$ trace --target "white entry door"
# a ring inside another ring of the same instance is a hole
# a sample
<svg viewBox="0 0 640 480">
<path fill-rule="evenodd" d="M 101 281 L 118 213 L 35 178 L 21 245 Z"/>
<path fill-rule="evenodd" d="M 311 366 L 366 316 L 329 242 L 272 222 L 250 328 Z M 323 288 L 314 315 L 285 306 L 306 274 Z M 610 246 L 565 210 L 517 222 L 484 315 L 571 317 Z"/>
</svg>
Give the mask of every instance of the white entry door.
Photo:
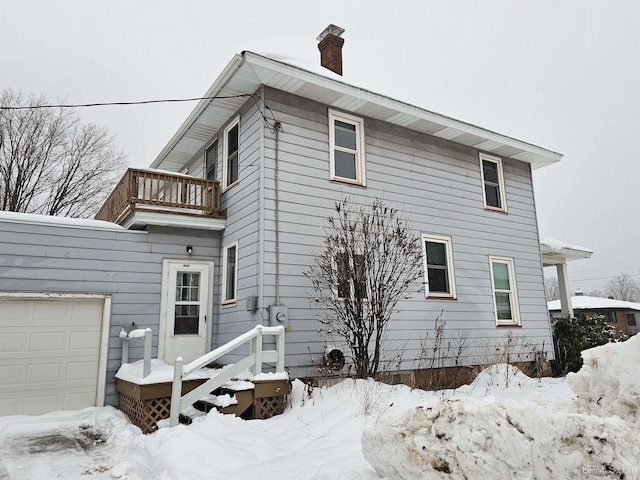
<svg viewBox="0 0 640 480">
<path fill-rule="evenodd" d="M 161 317 L 163 334 L 161 336 L 160 355 L 166 363 L 174 364 L 175 358 L 181 356 L 186 364 L 209 351 L 212 271 L 213 273 L 213 262 L 199 262 L 165 261 L 163 267 L 163 297 Z"/>
</svg>

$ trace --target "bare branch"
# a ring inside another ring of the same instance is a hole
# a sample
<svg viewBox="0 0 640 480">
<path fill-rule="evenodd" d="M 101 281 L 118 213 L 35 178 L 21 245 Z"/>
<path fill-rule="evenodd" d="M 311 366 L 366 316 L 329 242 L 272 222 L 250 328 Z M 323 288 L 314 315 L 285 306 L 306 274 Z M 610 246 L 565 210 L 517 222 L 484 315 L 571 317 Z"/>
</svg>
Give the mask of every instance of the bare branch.
<svg viewBox="0 0 640 480">
<path fill-rule="evenodd" d="M 74 110 L 62 107 L 54 109 L 0 110 L 0 210 L 79 217 L 90 217 L 99 206 L 125 167 L 124 155 L 116 150 L 114 140 L 105 129 L 94 124 L 83 125 Z M 32 95 L 25 99 L 22 94 L 9 89 L 0 92 L 0 106 L 7 107 L 25 104 L 35 106 L 49 103 L 45 97 Z"/>
</svg>

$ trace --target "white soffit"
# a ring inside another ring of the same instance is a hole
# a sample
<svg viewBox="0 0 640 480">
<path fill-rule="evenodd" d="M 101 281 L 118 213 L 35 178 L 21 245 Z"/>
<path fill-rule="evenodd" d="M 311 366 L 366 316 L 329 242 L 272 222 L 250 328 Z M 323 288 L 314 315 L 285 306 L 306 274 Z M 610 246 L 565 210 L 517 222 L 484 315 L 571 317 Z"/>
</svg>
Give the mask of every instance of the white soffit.
<svg viewBox="0 0 640 480">
<path fill-rule="evenodd" d="M 251 95 L 257 93 L 261 84 L 367 117 L 384 121 L 499 155 L 501 150 L 511 152 L 511 157 L 531 164 L 533 170 L 560 161 L 561 154 L 466 123 L 378 94 L 344 83 L 343 79 L 328 71 L 319 73 L 250 52 L 235 56 L 204 96 L 209 97 L 216 96 Z M 232 98 L 200 101 L 180 128 L 158 156 L 150 167 L 176 171 L 204 148 L 204 144 L 233 116 L 250 97 Z"/>
</svg>

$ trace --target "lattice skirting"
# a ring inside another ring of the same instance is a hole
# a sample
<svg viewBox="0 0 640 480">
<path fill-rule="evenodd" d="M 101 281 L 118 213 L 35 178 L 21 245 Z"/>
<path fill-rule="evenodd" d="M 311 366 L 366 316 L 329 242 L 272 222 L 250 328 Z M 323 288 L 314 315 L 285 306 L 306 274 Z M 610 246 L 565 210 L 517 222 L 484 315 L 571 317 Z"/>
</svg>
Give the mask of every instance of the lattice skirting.
<svg viewBox="0 0 640 480">
<path fill-rule="evenodd" d="M 145 400 L 141 400 L 120 392 L 119 395 L 119 409 L 127 415 L 132 423 L 139 427 L 145 434 L 151 433 L 157 430 L 157 422 L 170 417 L 170 407 L 171 401 L 170 397 Z"/>
<path fill-rule="evenodd" d="M 267 419 L 280 414 L 284 413 L 286 406 L 288 396 L 271 396 L 273 397 L 254 398 L 254 413 L 253 418 L 258 419 Z"/>
</svg>

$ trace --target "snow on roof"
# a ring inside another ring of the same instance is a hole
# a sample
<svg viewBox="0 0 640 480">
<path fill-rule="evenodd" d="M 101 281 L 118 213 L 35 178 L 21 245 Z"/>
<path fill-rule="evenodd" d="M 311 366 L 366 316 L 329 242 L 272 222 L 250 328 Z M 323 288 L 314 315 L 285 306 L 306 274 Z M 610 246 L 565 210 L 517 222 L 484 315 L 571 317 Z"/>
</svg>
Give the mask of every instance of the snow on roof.
<svg viewBox="0 0 640 480">
<path fill-rule="evenodd" d="M 571 297 L 571 302 L 574 310 L 614 309 L 621 310 L 636 310 L 640 311 L 640 303 L 636 303 L 599 297 L 587 296 L 580 295 Z M 561 309 L 560 300 L 556 300 L 548 302 L 548 311 L 560 311 Z"/>
<path fill-rule="evenodd" d="M 244 51 L 234 57 L 221 73 L 153 162 L 151 166 L 177 171 L 202 149 L 202 138 L 208 138 L 216 134 L 247 100 L 246 96 L 254 94 L 262 85 L 324 103 L 332 107 L 350 111 L 355 114 L 377 119 L 409 128 L 413 130 L 449 140 L 488 152 L 530 163 L 534 169 L 560 161 L 562 154 L 434 112 L 346 82 L 344 78 L 324 68 L 291 57 L 272 53 L 262 54 L 250 51 Z M 225 97 L 223 101 L 213 102 L 216 97 Z"/>
<path fill-rule="evenodd" d="M 97 229 L 107 230 L 126 231 L 124 227 L 110 222 L 99 220 L 74 218 L 24 213 L 11 212 L 5 211 L 0 211 L 0 222 L 5 222 L 42 225 L 61 226 L 76 228 Z"/>
<path fill-rule="evenodd" d="M 560 257 L 566 260 L 573 260 L 590 258 L 593 253 L 593 251 L 588 248 L 580 246 L 568 244 L 562 241 L 549 237 L 540 237 L 540 242 L 541 254 L 548 257 L 555 256 Z"/>
</svg>

